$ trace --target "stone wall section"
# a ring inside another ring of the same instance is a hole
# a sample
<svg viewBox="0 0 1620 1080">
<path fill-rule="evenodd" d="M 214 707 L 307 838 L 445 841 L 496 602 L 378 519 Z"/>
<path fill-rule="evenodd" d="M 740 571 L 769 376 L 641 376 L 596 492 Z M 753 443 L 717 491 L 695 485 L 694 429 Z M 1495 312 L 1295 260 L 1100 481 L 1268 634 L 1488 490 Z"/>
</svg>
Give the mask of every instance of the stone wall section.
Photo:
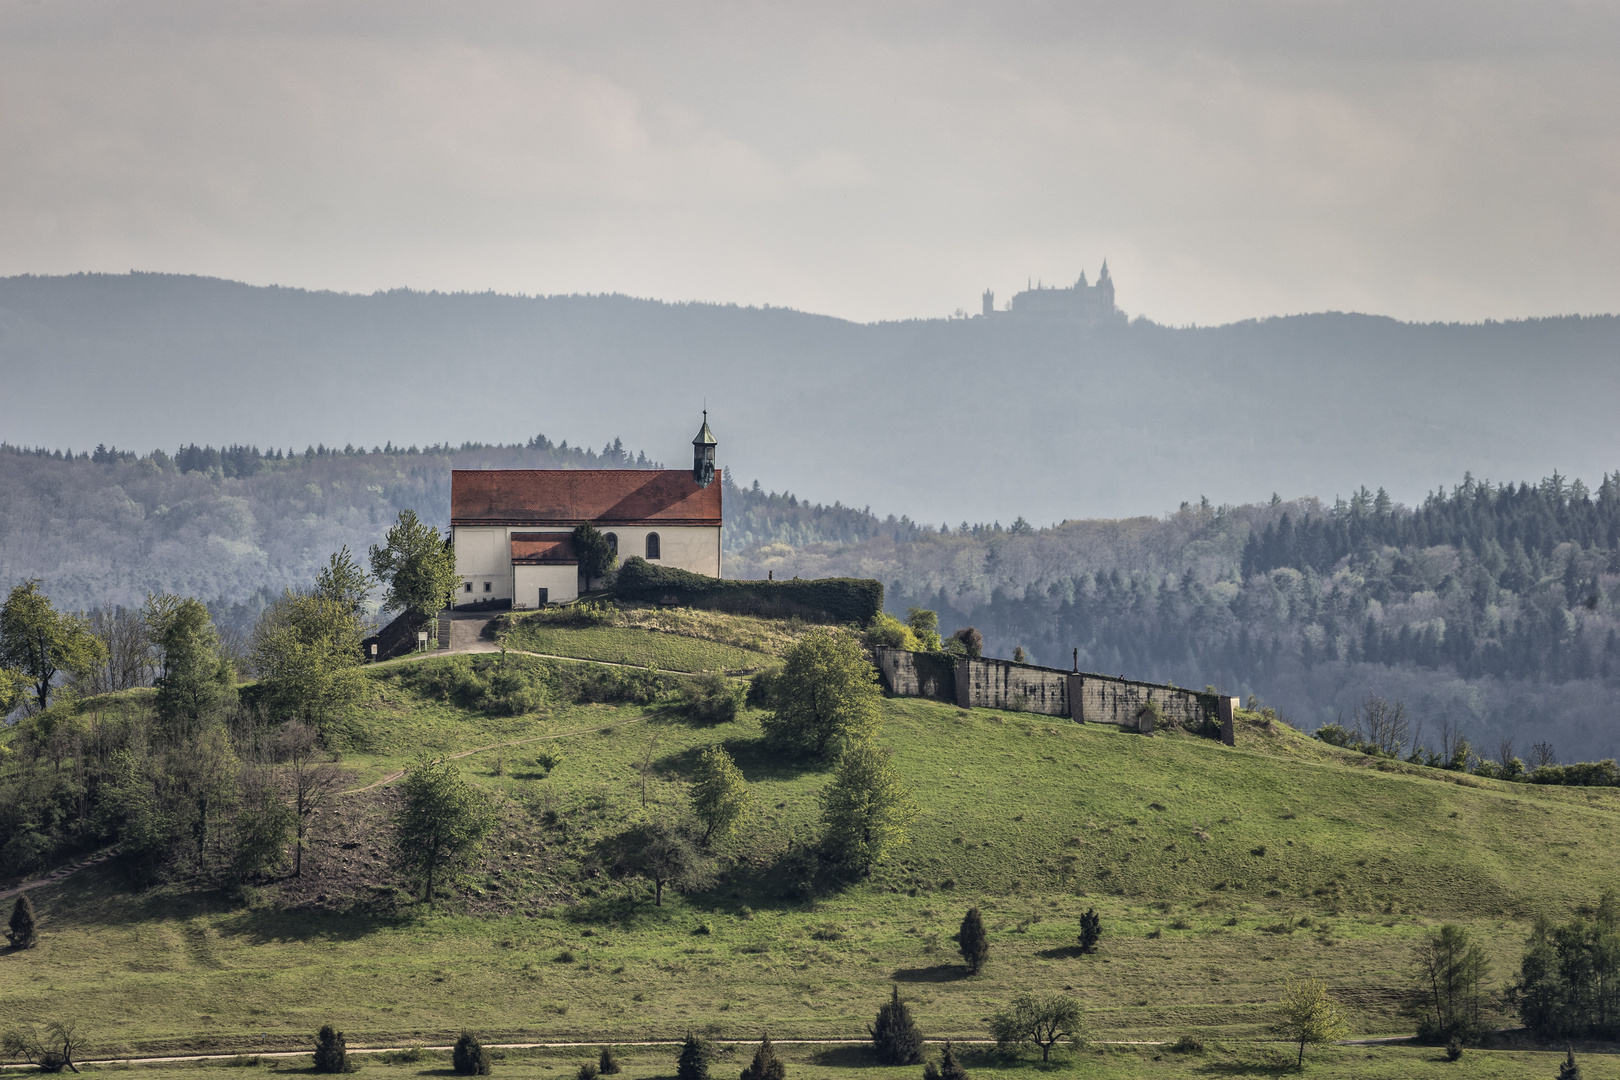
<svg viewBox="0 0 1620 1080">
<path fill-rule="evenodd" d="M 956 662 L 956 703 L 963 708 L 981 707 L 1032 712 L 1056 716 L 1069 716 L 1069 697 L 1066 673 L 1052 669 L 987 658 L 959 658 Z"/>
<path fill-rule="evenodd" d="M 875 649 L 877 664 L 884 688 L 895 696 L 923 697 L 952 702 L 957 701 L 957 694 L 954 665 L 948 658 L 880 646 Z"/>
</svg>

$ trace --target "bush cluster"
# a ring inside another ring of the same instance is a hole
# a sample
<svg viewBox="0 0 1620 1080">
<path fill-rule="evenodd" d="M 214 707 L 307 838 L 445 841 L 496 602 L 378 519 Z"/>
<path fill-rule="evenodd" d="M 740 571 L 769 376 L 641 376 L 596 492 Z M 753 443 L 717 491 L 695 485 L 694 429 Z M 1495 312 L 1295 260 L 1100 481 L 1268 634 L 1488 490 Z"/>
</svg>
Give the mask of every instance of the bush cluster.
<svg viewBox="0 0 1620 1080">
<path fill-rule="evenodd" d="M 869 624 L 883 609 L 883 584 L 877 580 L 845 578 L 777 581 L 741 581 L 713 578 L 667 566 L 655 566 L 640 557 L 631 557 L 619 571 L 615 591 L 618 599 L 772 617 L 799 617 L 839 623 Z"/>
<path fill-rule="evenodd" d="M 666 697 L 679 685 L 680 679 L 650 669 L 592 664 L 555 664 L 535 658 L 515 655 L 460 655 L 441 662 L 404 665 L 388 675 L 421 695 L 497 716 L 521 715 L 555 703 L 651 704 Z"/>
<path fill-rule="evenodd" d="M 744 704 L 747 691 L 744 685 L 717 673 L 708 673 L 687 681 L 682 690 L 682 704 L 689 717 L 699 723 L 708 724 L 728 723 L 736 720 Z"/>
</svg>

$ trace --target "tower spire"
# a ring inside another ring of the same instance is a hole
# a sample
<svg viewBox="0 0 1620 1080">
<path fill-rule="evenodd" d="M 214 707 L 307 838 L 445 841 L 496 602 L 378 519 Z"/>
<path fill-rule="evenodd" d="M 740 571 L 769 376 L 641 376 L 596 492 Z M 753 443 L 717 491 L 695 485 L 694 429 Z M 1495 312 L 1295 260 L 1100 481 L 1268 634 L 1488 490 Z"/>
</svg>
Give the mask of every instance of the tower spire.
<svg viewBox="0 0 1620 1080">
<path fill-rule="evenodd" d="M 699 433 L 693 440 L 694 455 L 693 478 L 700 488 L 706 488 L 715 478 L 715 454 L 717 442 L 707 422 L 707 412 L 706 407 L 703 412 L 703 423 Z"/>
</svg>

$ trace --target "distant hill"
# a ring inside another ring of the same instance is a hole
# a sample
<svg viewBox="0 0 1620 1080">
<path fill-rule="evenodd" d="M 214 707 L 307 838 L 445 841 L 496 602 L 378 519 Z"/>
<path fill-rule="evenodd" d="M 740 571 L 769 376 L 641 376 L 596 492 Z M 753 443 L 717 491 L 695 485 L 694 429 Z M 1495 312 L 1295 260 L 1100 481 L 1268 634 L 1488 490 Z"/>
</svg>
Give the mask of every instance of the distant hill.
<svg viewBox="0 0 1620 1080">
<path fill-rule="evenodd" d="M 720 460 L 745 484 L 758 477 L 826 504 L 838 499 L 928 521 L 1096 518 L 1160 512 L 1205 494 L 1215 503 L 1343 494 L 1372 477 L 1406 503 L 1470 470 L 1481 476 L 1599 475 L 1620 464 L 1620 432 L 1610 414 L 1620 395 L 1620 321 L 1610 316 L 1477 325 L 1414 325 L 1364 315 L 1312 314 L 1207 328 L 1168 328 L 1144 321 L 1101 328 L 1012 320 L 940 320 L 863 325 L 793 311 L 585 296 L 533 298 L 398 291 L 361 296 L 250 286 L 209 278 L 137 274 L 0 279 L 0 439 L 16 445 L 166 447 L 182 444 L 508 443 L 545 430 L 599 443 L 621 432 L 665 462 L 682 456 L 706 401 L 721 441 Z"/>
</svg>

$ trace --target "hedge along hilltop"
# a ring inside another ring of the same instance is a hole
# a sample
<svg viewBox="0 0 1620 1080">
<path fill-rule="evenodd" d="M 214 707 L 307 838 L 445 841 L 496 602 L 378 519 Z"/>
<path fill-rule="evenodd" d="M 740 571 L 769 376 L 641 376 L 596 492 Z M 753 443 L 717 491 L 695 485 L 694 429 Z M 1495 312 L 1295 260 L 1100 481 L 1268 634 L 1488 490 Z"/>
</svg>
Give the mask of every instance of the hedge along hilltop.
<svg viewBox="0 0 1620 1080">
<path fill-rule="evenodd" d="M 843 578 L 773 581 L 718 579 L 670 567 L 654 566 L 641 557 L 631 557 L 619 569 L 614 593 L 621 600 L 704 609 L 736 614 L 782 618 L 793 617 L 837 623 L 869 624 L 883 609 L 883 583 L 869 579 Z"/>
</svg>

